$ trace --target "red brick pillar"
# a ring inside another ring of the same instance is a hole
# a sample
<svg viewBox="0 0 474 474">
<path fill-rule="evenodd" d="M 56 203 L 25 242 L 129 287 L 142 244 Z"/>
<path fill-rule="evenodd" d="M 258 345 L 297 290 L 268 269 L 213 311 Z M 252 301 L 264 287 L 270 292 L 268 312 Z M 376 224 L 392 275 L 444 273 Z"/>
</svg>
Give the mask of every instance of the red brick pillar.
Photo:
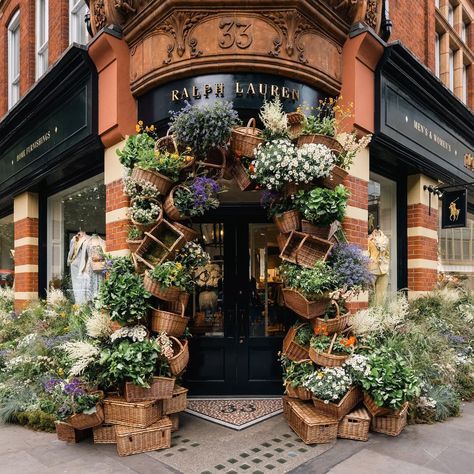
<svg viewBox="0 0 474 474">
<path fill-rule="evenodd" d="M 38 298 L 38 195 L 34 193 L 24 193 L 14 198 L 14 231 L 15 263 L 15 308 L 19 310 L 23 309 L 27 303 Z"/>
<path fill-rule="evenodd" d="M 431 214 L 429 208 L 429 193 L 423 189 L 424 185 L 436 185 L 437 183 L 423 175 L 414 175 L 407 178 L 407 218 L 408 226 L 407 230 L 408 242 L 408 279 L 409 297 L 415 297 L 431 290 L 436 286 L 438 273 L 437 269 L 438 265 L 438 199 L 432 195 L 431 204 Z"/>
<path fill-rule="evenodd" d="M 69 44 L 69 1 L 59 0 L 49 0 L 49 33 L 48 56 L 49 65 L 53 64 L 61 55 L 68 46 Z"/>
</svg>

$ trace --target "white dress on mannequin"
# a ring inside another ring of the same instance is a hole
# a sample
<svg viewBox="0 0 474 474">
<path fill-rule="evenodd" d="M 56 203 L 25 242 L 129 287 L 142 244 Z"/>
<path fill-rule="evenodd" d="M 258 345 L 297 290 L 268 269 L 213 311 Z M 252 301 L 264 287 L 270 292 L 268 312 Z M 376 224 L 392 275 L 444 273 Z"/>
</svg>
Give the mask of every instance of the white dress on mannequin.
<svg viewBox="0 0 474 474">
<path fill-rule="evenodd" d="M 87 240 L 89 238 L 85 232 L 80 232 L 71 239 L 67 262 L 70 267 L 72 286 L 74 297 L 74 302 L 77 304 L 85 304 L 88 299 L 88 292 L 90 276 L 86 270 Z"/>
<path fill-rule="evenodd" d="M 91 237 L 89 237 L 86 243 L 87 261 L 85 270 L 89 275 L 89 281 L 87 295 L 87 300 L 92 301 L 98 293 L 100 284 L 104 277 L 103 271 L 93 269 L 93 262 L 104 258 L 105 250 L 105 241 L 95 233 Z"/>
</svg>

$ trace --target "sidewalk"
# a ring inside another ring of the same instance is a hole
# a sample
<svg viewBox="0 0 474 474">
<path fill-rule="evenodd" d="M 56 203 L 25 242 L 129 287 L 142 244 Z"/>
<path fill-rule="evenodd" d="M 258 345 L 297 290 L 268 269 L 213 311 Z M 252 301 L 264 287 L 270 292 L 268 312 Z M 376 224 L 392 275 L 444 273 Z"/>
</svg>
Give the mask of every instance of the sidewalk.
<svg viewBox="0 0 474 474">
<path fill-rule="evenodd" d="M 437 472 L 463 474 L 473 472 L 474 450 L 474 404 L 465 404 L 463 417 L 452 419 L 442 424 L 409 426 L 397 439 L 373 433 L 367 443 L 341 440 L 333 444 L 307 446 L 299 440 L 288 427 L 282 416 L 278 416 L 239 432 L 219 426 L 186 414 L 182 416 L 182 427 L 173 437 L 172 449 L 121 458 L 117 456 L 113 445 L 94 445 L 90 440 L 75 445 L 68 445 L 57 440 L 54 434 L 36 433 L 17 426 L 0 425 L 0 470 L 1 474 L 60 473 L 76 474 L 169 473 L 201 474 L 220 473 L 282 473 L 291 472 L 296 474 L 329 472 L 334 474 L 383 473 L 397 474 Z"/>
</svg>

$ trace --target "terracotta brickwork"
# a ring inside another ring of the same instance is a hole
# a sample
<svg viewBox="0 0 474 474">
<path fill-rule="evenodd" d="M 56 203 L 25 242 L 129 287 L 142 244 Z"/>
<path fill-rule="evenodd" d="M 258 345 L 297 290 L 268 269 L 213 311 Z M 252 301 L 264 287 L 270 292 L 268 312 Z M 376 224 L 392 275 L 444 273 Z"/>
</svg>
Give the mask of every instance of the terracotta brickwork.
<svg viewBox="0 0 474 474">
<path fill-rule="evenodd" d="M 368 209 L 368 181 L 349 175 L 345 180 L 344 184 L 351 193 L 348 201 L 348 205 L 351 206 L 363 209 Z"/>
<path fill-rule="evenodd" d="M 107 252 L 114 252 L 118 251 L 127 250 L 128 246 L 126 242 L 127 238 L 128 230 L 131 223 L 127 220 L 118 221 L 106 224 L 106 244 Z"/>
<path fill-rule="evenodd" d="M 432 208 L 430 216 L 429 206 L 421 203 L 417 203 L 419 204 L 408 205 L 407 213 L 408 223 L 408 227 L 422 227 L 433 230 L 437 231 L 438 227 L 438 213 L 437 209 Z"/>
<path fill-rule="evenodd" d="M 69 45 L 69 0 L 49 0 L 50 19 L 49 24 L 49 44 L 48 61 L 50 65 L 54 63 Z"/>
<path fill-rule="evenodd" d="M 108 212 L 129 206 L 129 200 L 128 196 L 124 192 L 122 179 L 109 183 L 106 187 L 106 212 Z"/>
<path fill-rule="evenodd" d="M 127 216 L 127 212 L 130 202 L 128 197 L 124 194 L 123 187 L 123 181 L 120 179 L 107 184 L 106 189 L 106 244 L 107 252 L 119 252 L 129 249 L 126 241 L 130 222 Z"/>
<path fill-rule="evenodd" d="M 437 240 L 426 236 L 420 235 L 414 236 L 408 236 L 408 258 L 417 259 L 427 259 L 431 260 L 436 261 L 438 257 L 438 244 Z"/>
</svg>

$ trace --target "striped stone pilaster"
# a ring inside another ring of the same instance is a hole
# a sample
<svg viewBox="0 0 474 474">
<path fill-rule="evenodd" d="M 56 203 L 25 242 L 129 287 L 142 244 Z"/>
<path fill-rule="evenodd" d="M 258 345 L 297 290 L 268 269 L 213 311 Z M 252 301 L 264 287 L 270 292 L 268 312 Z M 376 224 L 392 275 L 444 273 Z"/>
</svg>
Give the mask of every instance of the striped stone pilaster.
<svg viewBox="0 0 474 474">
<path fill-rule="evenodd" d="M 424 185 L 436 185 L 436 182 L 420 174 L 407 177 L 407 226 L 408 248 L 408 280 L 409 296 L 413 297 L 421 295 L 435 287 L 437 282 L 438 250 L 438 198 L 432 195 L 431 204 L 431 213 L 429 207 L 429 193 L 423 189 Z"/>
<path fill-rule="evenodd" d="M 343 223 L 343 228 L 349 242 L 357 245 L 363 250 L 367 250 L 368 240 L 368 192 L 369 170 L 369 150 L 367 147 L 357 155 L 344 182 L 351 194 L 349 198 L 345 217 Z M 359 296 L 346 304 L 350 311 L 354 311 L 368 307 L 368 292 L 363 292 Z"/>
<path fill-rule="evenodd" d="M 15 264 L 15 310 L 22 310 L 29 302 L 38 299 L 38 241 L 39 219 L 38 194 L 26 192 L 14 198 L 14 232 Z"/>
<path fill-rule="evenodd" d="M 123 191 L 123 178 L 125 170 L 121 164 L 115 150 L 123 148 L 124 140 L 106 150 L 104 157 L 104 179 L 106 187 L 106 248 L 107 252 L 115 256 L 122 256 L 130 254 L 126 241 L 130 222 L 128 218 L 129 200 Z"/>
</svg>

